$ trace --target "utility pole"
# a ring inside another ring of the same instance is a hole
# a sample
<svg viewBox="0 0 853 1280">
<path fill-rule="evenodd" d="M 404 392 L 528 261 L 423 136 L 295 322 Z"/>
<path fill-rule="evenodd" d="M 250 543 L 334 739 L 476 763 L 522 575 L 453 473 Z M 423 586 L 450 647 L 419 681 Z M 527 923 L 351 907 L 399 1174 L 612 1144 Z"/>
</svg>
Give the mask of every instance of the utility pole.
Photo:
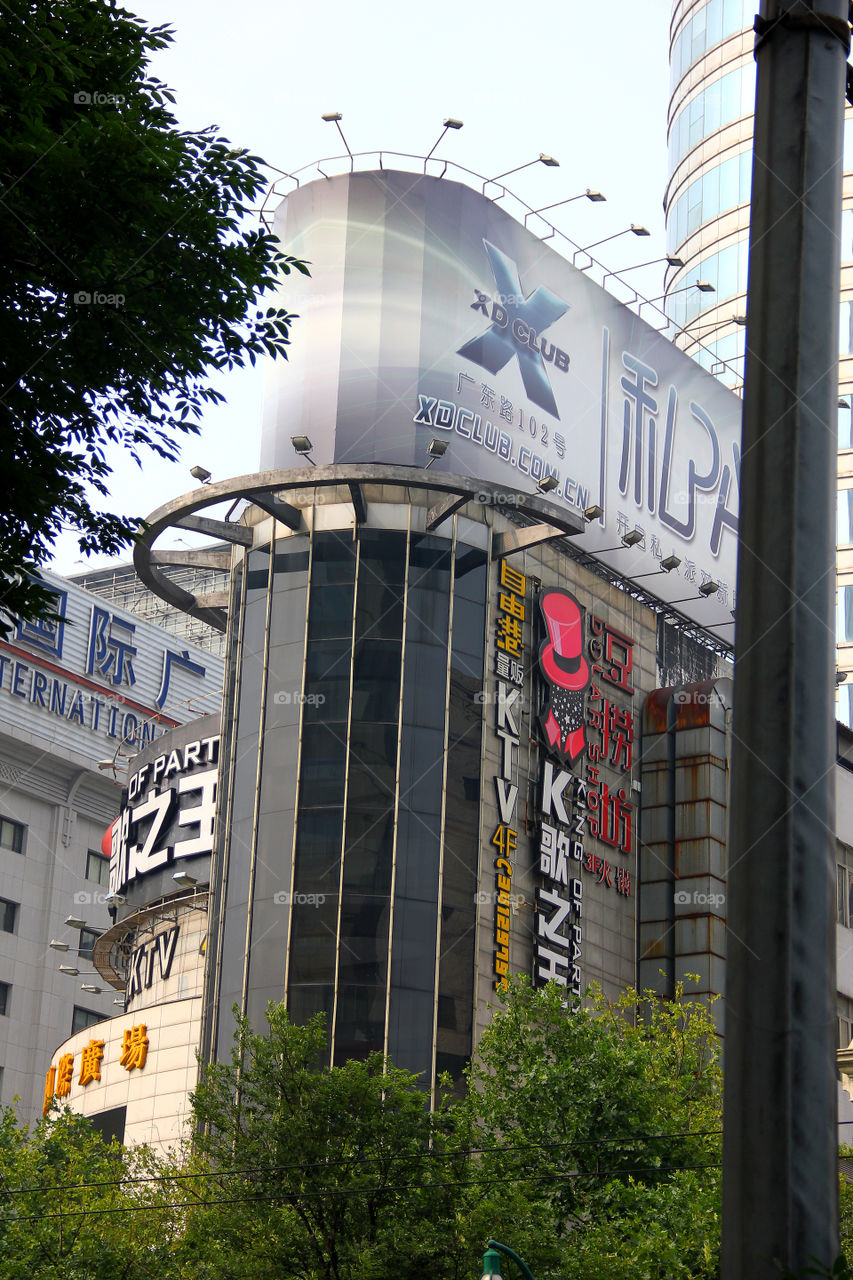
<svg viewBox="0 0 853 1280">
<path fill-rule="evenodd" d="M 839 250 L 845 69 L 849 36 L 847 0 L 764 0 L 756 24 L 757 94 L 751 214 L 732 757 L 731 835 L 729 849 L 722 1273 L 724 1280 L 779 1280 L 778 1264 L 796 1272 L 816 1259 L 829 1265 L 838 1253 L 835 1027 L 834 806 L 834 629 Z"/>
</svg>

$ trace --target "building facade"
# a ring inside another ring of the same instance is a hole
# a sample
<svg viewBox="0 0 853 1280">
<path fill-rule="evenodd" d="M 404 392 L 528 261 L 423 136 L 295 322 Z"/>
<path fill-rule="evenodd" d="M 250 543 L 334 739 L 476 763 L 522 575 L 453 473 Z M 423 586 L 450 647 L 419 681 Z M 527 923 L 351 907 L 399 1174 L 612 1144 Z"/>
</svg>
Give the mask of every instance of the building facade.
<svg viewBox="0 0 853 1280">
<path fill-rule="evenodd" d="M 0 986 L 0 1101 L 9 1104 L 17 1096 L 21 1118 L 29 1122 L 41 1113 L 46 1066 L 58 1042 L 118 1012 L 120 993 L 105 983 L 93 960 L 98 940 L 110 928 L 109 848 L 103 849 L 104 834 L 117 813 L 128 759 L 171 727 L 219 705 L 222 685 L 222 661 L 199 650 L 176 644 L 168 634 L 48 572 L 43 577 L 56 592 L 58 623 L 19 624 L 14 634 L 0 643 Z"/>
</svg>

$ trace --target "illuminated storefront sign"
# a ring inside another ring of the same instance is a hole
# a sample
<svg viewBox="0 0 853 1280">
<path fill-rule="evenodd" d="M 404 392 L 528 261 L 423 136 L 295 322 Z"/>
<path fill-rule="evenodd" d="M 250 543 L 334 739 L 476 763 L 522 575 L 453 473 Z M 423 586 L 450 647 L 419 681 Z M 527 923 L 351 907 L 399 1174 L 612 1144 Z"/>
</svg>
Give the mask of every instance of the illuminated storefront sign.
<svg viewBox="0 0 853 1280">
<path fill-rule="evenodd" d="M 141 1070 L 146 1066 L 149 1046 L 146 1024 L 137 1024 L 124 1029 L 117 1059 L 117 1065 L 126 1071 Z M 43 1114 L 47 1115 L 54 1097 L 66 1100 L 72 1092 L 76 1054 L 68 1052 L 61 1055 L 56 1065 L 49 1068 L 46 1074 L 43 1107 Z M 79 1071 L 77 1084 L 84 1088 L 92 1082 L 102 1083 L 102 1064 L 106 1067 L 104 1060 L 105 1040 L 90 1038 L 88 1044 L 82 1046 L 79 1055 Z"/>
<path fill-rule="evenodd" d="M 545 884 L 536 888 L 536 922 L 534 942 L 534 979 L 538 984 L 552 980 L 579 996 L 582 992 L 583 888 L 580 872 L 585 857 L 583 840 L 587 814 L 587 783 L 570 769 L 586 750 L 585 694 L 590 682 L 590 669 L 583 655 L 583 613 L 573 595 L 560 589 L 540 592 L 539 605 L 547 633 L 539 652 L 539 669 L 547 683 L 548 699 L 539 719 L 543 742 L 558 761 L 543 759 L 540 792 L 540 826 L 538 870 Z"/>
<path fill-rule="evenodd" d="M 127 967 L 126 1004 L 142 993 L 143 989 L 151 987 L 155 979 L 155 971 L 161 981 L 167 980 L 170 974 L 180 930 L 179 924 L 157 935 L 151 940 L 140 945 L 131 953 Z"/>
<path fill-rule="evenodd" d="M 112 828 L 110 863 L 110 893 L 120 893 L 138 878 L 163 868 L 173 861 L 211 855 L 217 790 L 219 734 L 196 740 L 164 753 L 145 764 L 130 777 L 127 790 L 127 801 Z"/>
<path fill-rule="evenodd" d="M 520 736 L 519 732 L 524 674 L 524 625 L 526 613 L 526 577 L 502 559 L 499 563 L 499 586 L 495 636 L 495 654 L 494 673 L 496 677 L 495 732 L 499 742 L 500 768 L 494 779 L 497 807 L 500 820 L 491 838 L 491 843 L 498 851 L 495 863 L 494 981 L 496 988 L 504 982 L 509 972 L 509 939 L 513 858 L 518 845 L 517 810 L 519 789 L 518 774 Z"/>
<path fill-rule="evenodd" d="M 635 692 L 632 684 L 633 640 L 594 614 L 586 616 L 574 596 L 563 590 L 544 590 L 538 597 L 546 632 L 539 654 L 539 669 L 546 682 L 547 698 L 539 719 L 540 735 L 549 757 L 543 760 L 540 779 L 538 869 L 545 884 L 536 891 L 537 916 L 533 971 L 537 982 L 553 980 L 582 995 L 583 877 L 626 898 L 632 896 L 633 806 L 630 794 L 634 731 L 630 700 Z M 589 843 L 606 845 L 609 851 L 600 852 Z"/>
</svg>

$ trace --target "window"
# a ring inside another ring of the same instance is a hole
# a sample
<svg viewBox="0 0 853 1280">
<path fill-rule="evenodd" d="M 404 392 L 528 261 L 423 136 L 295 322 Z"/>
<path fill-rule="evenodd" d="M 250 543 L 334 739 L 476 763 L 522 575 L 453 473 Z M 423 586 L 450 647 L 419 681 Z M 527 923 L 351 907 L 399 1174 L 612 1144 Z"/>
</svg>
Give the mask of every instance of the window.
<svg viewBox="0 0 853 1280">
<path fill-rule="evenodd" d="M 83 928 L 80 932 L 80 941 L 78 951 L 78 957 L 85 960 L 92 962 L 94 945 L 100 934 L 96 931 Z"/>
<path fill-rule="evenodd" d="M 840 644 L 853 642 L 853 584 L 842 584 L 838 589 L 836 616 L 836 642 Z"/>
<path fill-rule="evenodd" d="M 0 898 L 0 930 L 12 934 L 16 933 L 17 913 L 19 904 L 4 898 Z"/>
<path fill-rule="evenodd" d="M 107 1015 L 83 1008 L 75 1005 L 73 1009 L 71 1034 L 74 1034 L 105 1019 Z"/>
<path fill-rule="evenodd" d="M 0 981 L 0 1016 L 6 1016 L 8 1011 L 9 999 L 11 991 L 11 984 Z"/>
<path fill-rule="evenodd" d="M 85 876 L 87 880 L 92 881 L 102 886 L 108 885 L 109 879 L 109 859 L 99 852 L 88 850 L 87 855 Z"/>
<path fill-rule="evenodd" d="M 0 817 L 0 847 L 8 849 L 20 854 L 23 852 L 25 826 L 5 817 Z"/>
<path fill-rule="evenodd" d="M 837 923 L 853 929 L 853 849 L 848 849 L 845 845 L 837 844 Z"/>
<path fill-rule="evenodd" d="M 853 488 L 839 490 L 837 497 L 837 543 L 838 547 L 853 545 Z"/>
</svg>

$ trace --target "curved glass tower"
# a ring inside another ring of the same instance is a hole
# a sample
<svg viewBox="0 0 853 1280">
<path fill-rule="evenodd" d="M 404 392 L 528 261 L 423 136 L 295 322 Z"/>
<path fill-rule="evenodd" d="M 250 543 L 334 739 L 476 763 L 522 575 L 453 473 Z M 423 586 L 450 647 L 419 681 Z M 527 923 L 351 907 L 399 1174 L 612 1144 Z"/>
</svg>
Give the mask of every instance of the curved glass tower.
<svg viewBox="0 0 853 1280">
<path fill-rule="evenodd" d="M 668 253 L 681 259 L 684 266 L 668 269 L 666 311 L 673 323 L 685 331 L 675 337 L 676 344 L 736 391 L 741 391 L 743 377 L 755 73 L 753 24 L 755 0 L 674 0 L 670 32 L 671 91 L 668 115 L 669 177 L 664 199 Z M 838 603 L 836 633 L 839 672 L 851 677 L 840 685 L 837 714 L 847 725 L 853 724 L 853 411 L 853 114 L 848 107 L 845 133 L 838 417 L 839 444 L 837 528 Z M 696 280 L 711 283 L 714 292 L 689 287 Z"/>
</svg>

